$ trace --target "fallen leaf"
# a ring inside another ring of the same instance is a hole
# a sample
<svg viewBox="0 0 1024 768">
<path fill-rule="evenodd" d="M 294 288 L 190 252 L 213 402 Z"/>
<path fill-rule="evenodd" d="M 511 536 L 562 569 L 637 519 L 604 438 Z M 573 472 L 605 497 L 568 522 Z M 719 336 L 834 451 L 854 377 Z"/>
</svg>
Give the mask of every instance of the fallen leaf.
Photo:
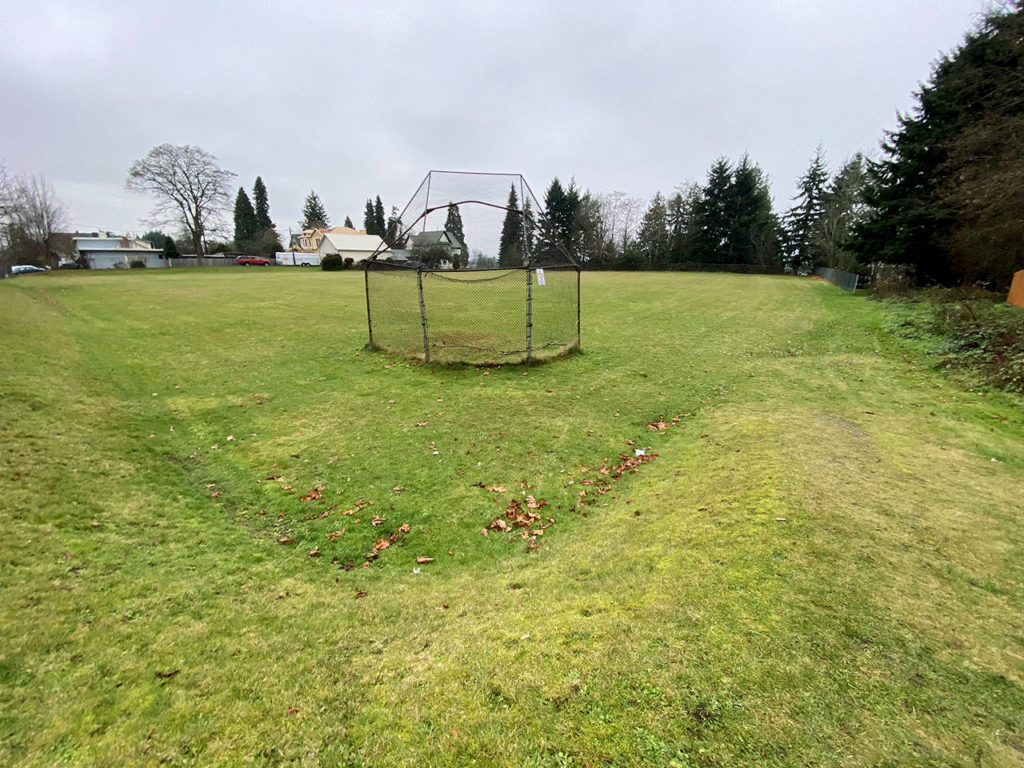
<svg viewBox="0 0 1024 768">
<path fill-rule="evenodd" d="M 387 521 L 382 518 L 375 516 L 371 522 L 372 527 L 377 527 Z"/>
<path fill-rule="evenodd" d="M 395 492 L 404 492 L 404 487 L 398 486 L 394 486 L 392 490 Z"/>
<path fill-rule="evenodd" d="M 337 455 L 329 457 L 328 462 L 330 464 L 336 463 L 339 459 L 340 458 Z"/>
<path fill-rule="evenodd" d="M 282 490 L 291 490 L 292 486 L 289 484 L 282 484 L 281 486 Z"/>
<path fill-rule="evenodd" d="M 423 564 L 434 562 L 434 558 L 427 556 L 419 556 L 415 558 L 416 563 Z"/>
<path fill-rule="evenodd" d="M 327 538 L 331 541 L 333 541 L 338 538 L 345 534 L 345 529 L 340 529 L 342 530 L 337 530 L 327 534 Z"/>
<path fill-rule="evenodd" d="M 423 427 L 427 426 L 427 422 L 425 421 L 420 421 L 415 424 L 416 427 Z"/>
<path fill-rule="evenodd" d="M 212 450 L 217 450 L 219 449 L 219 445 L 218 444 L 214 444 L 210 446 L 211 451 Z"/>
<path fill-rule="evenodd" d="M 494 486 L 490 486 L 485 489 L 489 491 L 496 493 L 502 493 L 506 491 L 506 487 L 496 485 Z"/>
<path fill-rule="evenodd" d="M 226 437 L 226 441 L 235 441 L 235 437 L 232 435 L 230 435 Z"/>
<path fill-rule="evenodd" d="M 285 537 L 278 539 L 278 544 L 291 544 L 295 543 L 295 539 L 290 537 Z"/>
<path fill-rule="evenodd" d="M 287 711 L 287 715 L 290 716 L 296 715 L 300 710 L 298 707 L 289 707 Z"/>
<path fill-rule="evenodd" d="M 409 532 L 410 530 L 410 526 L 407 522 L 399 527 L 399 532 L 404 534 Z"/>
<path fill-rule="evenodd" d="M 483 528 L 481 531 L 481 535 L 485 537 L 489 536 L 487 528 Z"/>
<path fill-rule="evenodd" d="M 358 599 L 364 597 L 368 594 L 365 590 L 356 589 L 355 594 L 355 599 Z"/>
<path fill-rule="evenodd" d="M 169 672 L 156 672 L 155 675 L 157 678 L 164 679 L 168 679 L 173 677 L 180 673 L 180 669 L 176 669 Z"/>
<path fill-rule="evenodd" d="M 307 554 L 308 557 L 318 557 L 321 553 L 319 546 L 313 548 L 315 549 L 310 550 Z"/>
</svg>

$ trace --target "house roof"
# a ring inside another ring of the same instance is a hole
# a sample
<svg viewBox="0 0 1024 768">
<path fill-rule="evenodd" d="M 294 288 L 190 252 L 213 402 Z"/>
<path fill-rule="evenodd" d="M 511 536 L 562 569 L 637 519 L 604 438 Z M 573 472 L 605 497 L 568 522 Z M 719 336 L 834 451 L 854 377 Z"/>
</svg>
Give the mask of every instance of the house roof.
<svg viewBox="0 0 1024 768">
<path fill-rule="evenodd" d="M 455 237 L 446 230 L 435 230 L 431 231 L 426 231 L 412 235 L 411 240 L 414 245 L 421 247 L 427 247 L 431 245 L 439 244 L 458 245 Z"/>
<path fill-rule="evenodd" d="M 355 234 L 339 234 L 331 232 L 326 232 L 323 237 L 335 248 L 340 251 L 359 251 L 372 252 L 376 250 L 383 244 L 383 240 L 377 235 Z"/>
</svg>

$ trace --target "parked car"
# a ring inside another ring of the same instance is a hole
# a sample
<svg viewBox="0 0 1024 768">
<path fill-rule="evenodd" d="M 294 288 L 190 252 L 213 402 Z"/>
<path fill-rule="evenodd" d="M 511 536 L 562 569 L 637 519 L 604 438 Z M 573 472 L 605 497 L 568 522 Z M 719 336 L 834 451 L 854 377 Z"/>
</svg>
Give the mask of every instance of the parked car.
<svg viewBox="0 0 1024 768">
<path fill-rule="evenodd" d="M 268 259 L 255 256 L 240 256 L 236 258 L 236 263 L 243 266 L 248 265 L 266 266 L 270 263 Z"/>
<path fill-rule="evenodd" d="M 32 265 L 16 265 L 11 268 L 11 274 L 22 274 L 47 272 L 47 270 L 43 268 Z"/>
</svg>

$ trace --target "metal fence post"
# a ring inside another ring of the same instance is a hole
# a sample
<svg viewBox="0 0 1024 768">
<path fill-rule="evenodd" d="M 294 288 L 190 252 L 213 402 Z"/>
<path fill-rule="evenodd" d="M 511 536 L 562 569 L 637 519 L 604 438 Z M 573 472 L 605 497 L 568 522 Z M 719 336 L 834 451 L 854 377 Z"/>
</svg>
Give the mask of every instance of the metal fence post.
<svg viewBox="0 0 1024 768">
<path fill-rule="evenodd" d="M 532 267 L 528 266 L 526 270 L 527 284 L 526 321 L 526 363 L 530 364 L 532 355 Z"/>
<path fill-rule="evenodd" d="M 430 361 L 428 333 L 422 282 L 422 269 L 417 269 L 417 280 L 422 329 L 423 331 L 423 342 L 425 363 Z"/>
<path fill-rule="evenodd" d="M 581 309 L 580 305 L 581 291 L 581 270 L 578 266 L 576 269 L 577 275 L 577 295 L 576 299 L 577 309 L 577 349 L 581 349 Z"/>
<path fill-rule="evenodd" d="M 364 265 L 364 281 L 366 297 L 367 318 L 369 337 L 369 344 L 371 348 L 374 347 L 373 332 L 370 307 L 370 296 L 368 276 L 369 269 L 368 265 Z"/>
</svg>

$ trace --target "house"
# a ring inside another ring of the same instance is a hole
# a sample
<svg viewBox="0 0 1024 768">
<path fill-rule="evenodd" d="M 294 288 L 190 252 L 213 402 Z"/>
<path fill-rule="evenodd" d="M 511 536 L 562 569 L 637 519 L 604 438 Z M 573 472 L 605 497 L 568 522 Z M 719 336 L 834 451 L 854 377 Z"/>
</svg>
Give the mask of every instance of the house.
<svg viewBox="0 0 1024 768">
<path fill-rule="evenodd" d="M 342 233 L 336 233 L 329 231 L 325 231 L 320 241 L 318 250 L 321 259 L 328 254 L 338 254 L 345 258 L 351 258 L 356 262 L 360 262 L 368 258 L 380 249 L 380 258 L 385 258 L 389 254 L 384 248 L 384 241 L 377 235 Z"/>
<path fill-rule="evenodd" d="M 442 249 L 447 252 L 447 257 L 441 257 L 441 269 L 450 269 L 455 261 L 465 265 L 466 259 L 465 246 L 452 234 L 445 230 L 431 230 L 412 235 L 409 240 L 409 249 L 416 253 L 421 253 L 436 249 Z"/>
<path fill-rule="evenodd" d="M 132 262 L 140 261 L 148 268 L 161 268 L 167 266 L 163 251 L 152 246 L 148 241 L 132 237 L 115 236 L 108 232 L 99 231 L 87 233 L 58 233 L 53 236 L 53 249 L 61 259 L 68 261 L 84 260 L 90 269 L 102 269 L 129 268 Z"/>
<path fill-rule="evenodd" d="M 320 243 L 325 233 L 356 235 L 366 235 L 365 230 L 358 230 L 348 227 L 341 226 L 328 229 L 315 228 L 305 229 L 300 233 L 291 233 L 288 251 L 315 252 L 319 250 Z"/>
</svg>

